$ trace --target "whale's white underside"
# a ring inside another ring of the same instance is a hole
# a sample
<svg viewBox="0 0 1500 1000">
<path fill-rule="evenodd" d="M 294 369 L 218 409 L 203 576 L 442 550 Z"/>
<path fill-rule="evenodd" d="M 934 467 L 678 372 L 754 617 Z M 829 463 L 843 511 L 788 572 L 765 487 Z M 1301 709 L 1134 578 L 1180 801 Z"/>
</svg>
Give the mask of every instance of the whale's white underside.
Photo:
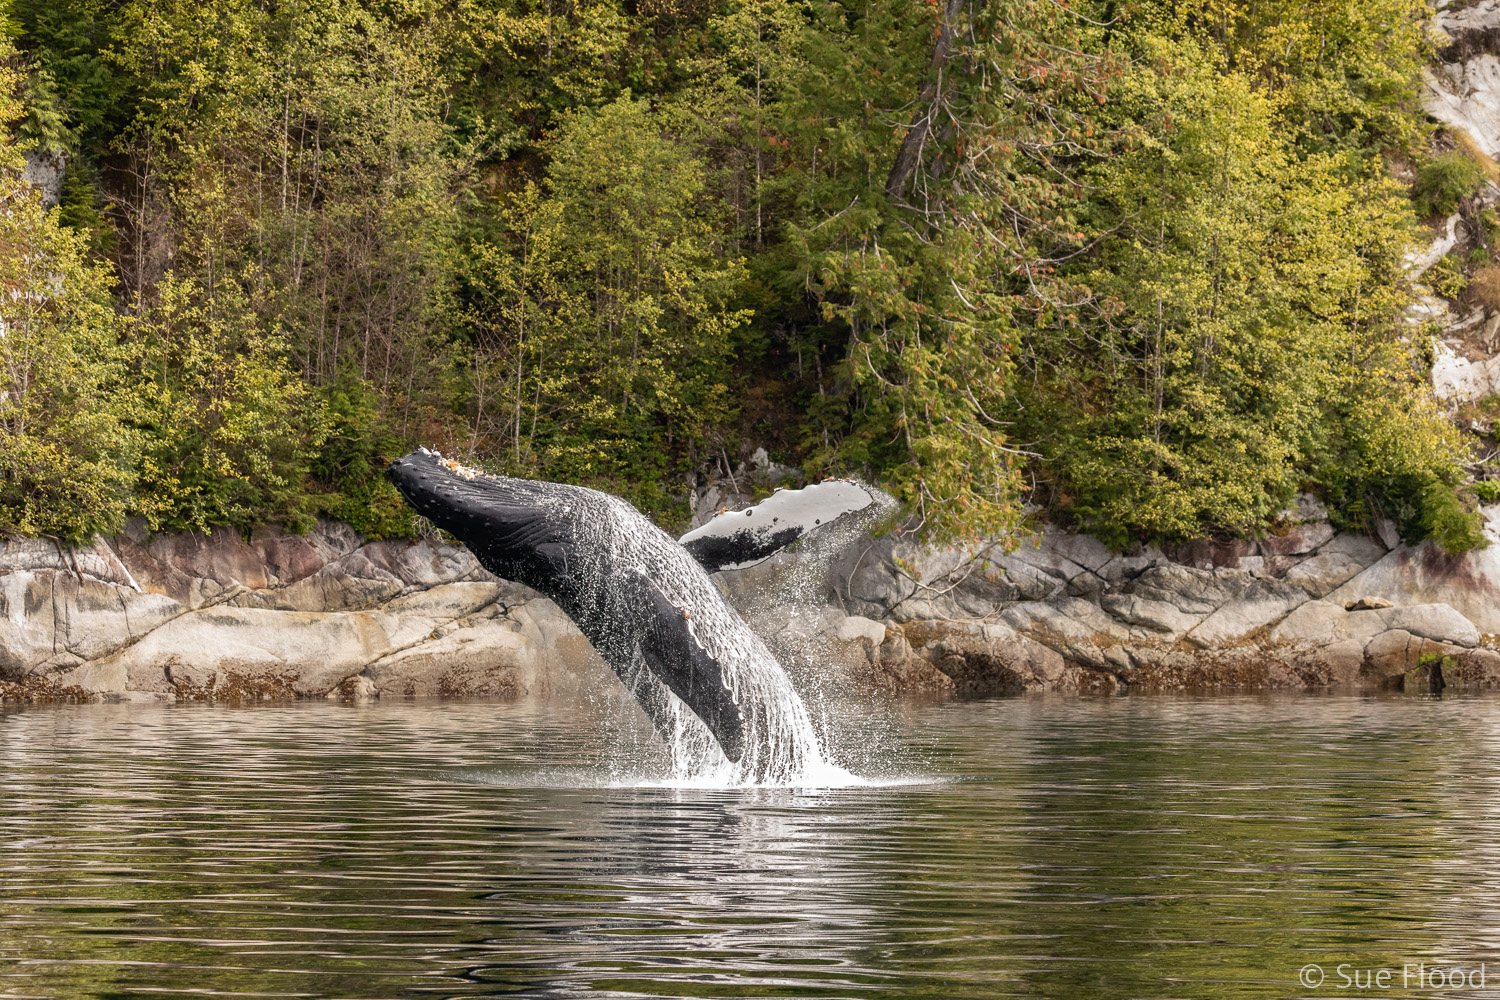
<svg viewBox="0 0 1500 1000">
<path fill-rule="evenodd" d="M 735 543 L 747 553 L 744 558 L 720 563 L 717 569 L 742 569 L 764 562 L 780 548 L 767 551 L 768 545 L 755 543 L 757 539 L 781 538 L 788 529 L 796 533 L 779 542 L 782 546 L 845 515 L 869 509 L 879 504 L 879 495 L 870 488 L 851 480 L 834 479 L 799 489 L 779 490 L 757 505 L 741 510 L 721 512 L 705 524 L 681 536 L 679 543 L 685 545 L 703 539 L 720 539 Z"/>
</svg>

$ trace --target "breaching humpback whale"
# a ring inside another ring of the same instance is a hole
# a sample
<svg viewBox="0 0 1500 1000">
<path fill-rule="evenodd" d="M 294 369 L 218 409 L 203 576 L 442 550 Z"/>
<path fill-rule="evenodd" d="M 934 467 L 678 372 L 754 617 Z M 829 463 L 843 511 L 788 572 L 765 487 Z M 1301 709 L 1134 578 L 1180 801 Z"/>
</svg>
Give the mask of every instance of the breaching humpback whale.
<svg viewBox="0 0 1500 1000">
<path fill-rule="evenodd" d="M 748 752 L 762 759 L 745 763 L 764 771 L 777 727 L 807 725 L 805 709 L 791 691 L 795 705 L 786 707 L 787 691 L 757 690 L 777 681 L 789 691 L 779 665 L 711 582 L 706 571 L 747 566 L 765 559 L 799 537 L 846 514 L 877 507 L 878 495 L 855 483 L 835 479 L 800 491 L 782 491 L 750 510 L 722 513 L 678 542 L 657 528 L 623 499 L 585 487 L 485 475 L 423 449 L 392 462 L 388 474 L 413 509 L 460 539 L 493 574 L 534 588 L 560 606 L 634 695 L 663 736 L 671 740 L 674 724 L 670 693 L 702 721 L 729 760 L 739 763 Z"/>
</svg>

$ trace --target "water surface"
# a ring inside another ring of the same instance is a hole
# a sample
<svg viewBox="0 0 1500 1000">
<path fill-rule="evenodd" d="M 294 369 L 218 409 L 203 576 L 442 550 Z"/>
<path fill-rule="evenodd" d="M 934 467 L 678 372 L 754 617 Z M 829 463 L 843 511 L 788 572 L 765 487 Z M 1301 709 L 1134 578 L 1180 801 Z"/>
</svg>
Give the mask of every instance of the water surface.
<svg viewBox="0 0 1500 1000">
<path fill-rule="evenodd" d="M 126 997 L 182 994 L 251 997 L 1072 997 L 1500 996 L 1500 701 L 1288 697 L 1269 699 L 1018 699 L 909 709 L 843 724 L 842 760 L 878 782 L 837 788 L 716 790 L 653 787 L 653 737 L 599 708 L 472 702 L 238 707 L 144 705 L 53 707 L 0 715 L 0 997 Z M 1340 990 L 1342 976 L 1387 970 L 1392 989 Z M 1465 970 L 1468 982 L 1431 984 L 1432 970 Z M 1299 986 L 1300 969 L 1322 968 L 1322 986 Z"/>
</svg>

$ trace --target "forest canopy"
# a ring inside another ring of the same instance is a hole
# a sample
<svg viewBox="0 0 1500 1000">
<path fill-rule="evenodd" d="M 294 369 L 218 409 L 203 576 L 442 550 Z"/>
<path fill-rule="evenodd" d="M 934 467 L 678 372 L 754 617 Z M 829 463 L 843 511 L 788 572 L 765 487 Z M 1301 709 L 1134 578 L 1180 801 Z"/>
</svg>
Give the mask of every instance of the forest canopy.
<svg viewBox="0 0 1500 1000">
<path fill-rule="evenodd" d="M 411 533 L 412 518 L 380 473 L 391 458 L 422 444 L 501 473 L 594 485 L 626 496 L 668 528 L 684 522 L 691 482 L 760 448 L 809 475 L 856 474 L 891 488 L 932 538 L 1003 534 L 1038 516 L 1090 531 L 1112 544 L 1265 533 L 1299 492 L 1315 492 L 1345 528 L 1391 517 L 1410 540 L 1433 536 L 1452 551 L 1480 544 L 1469 447 L 1431 398 L 1403 255 L 1428 238 L 1418 219 L 1473 191 L 1488 165 L 1436 147 L 1417 101 L 1428 11 L 1422 0 L 1112 2 L 911 0 L 10 0 L 3 57 L 0 261 L 0 529 L 76 540 L 142 515 L 153 530 L 309 526 L 319 516 L 342 518 L 374 537 Z M 63 165 L 59 204 L 44 206 L 27 166 Z"/>
</svg>

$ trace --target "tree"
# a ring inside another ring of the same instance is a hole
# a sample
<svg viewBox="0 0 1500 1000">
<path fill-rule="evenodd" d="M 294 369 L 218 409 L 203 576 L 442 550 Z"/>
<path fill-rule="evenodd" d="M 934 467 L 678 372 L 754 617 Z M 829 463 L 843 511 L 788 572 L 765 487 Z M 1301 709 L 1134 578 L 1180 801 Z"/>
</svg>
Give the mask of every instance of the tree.
<svg viewBox="0 0 1500 1000">
<path fill-rule="evenodd" d="M 662 121 L 646 102 L 627 95 L 597 110 L 570 113 L 553 144 L 548 181 L 577 264 L 588 324 L 571 373 L 574 418 L 552 438 L 552 453 L 586 475 L 633 477 L 648 469 L 658 476 L 670 468 L 661 446 L 680 449 L 709 439 L 730 413 L 728 360 L 733 356 L 736 333 L 749 317 L 728 303 L 744 268 L 741 260 L 726 256 L 716 234 L 714 206 L 705 203 L 702 165 L 683 144 L 664 131 Z"/>
<path fill-rule="evenodd" d="M 472 340 L 469 454 L 485 456 L 517 474 L 534 474 L 545 458 L 537 453 L 538 429 L 549 440 L 563 412 L 578 402 L 573 396 L 569 375 L 584 367 L 577 332 L 586 326 L 589 309 L 578 287 L 582 267 L 565 226 L 562 202 L 546 199 L 539 187 L 530 183 L 503 209 L 503 243 L 478 242 L 472 249 L 466 269 L 475 301 L 467 316 Z"/>
<path fill-rule="evenodd" d="M 1030 326 L 1022 347 L 1024 377 L 1011 414 L 1036 441 L 1055 511 L 1118 545 L 1134 538 L 1178 539 L 1265 531 L 1300 488 L 1319 488 L 1361 526 L 1372 511 L 1348 508 L 1348 499 L 1388 508 L 1400 493 L 1412 525 L 1432 520 L 1438 505 L 1450 505 L 1464 448 L 1426 399 L 1417 367 L 1401 343 L 1409 330 L 1402 313 L 1411 300 L 1400 266 L 1413 229 L 1410 208 L 1399 189 L 1354 149 L 1311 153 L 1300 148 L 1297 126 L 1281 117 L 1279 101 L 1250 74 L 1229 70 L 1191 43 L 1155 40 L 1133 72 L 1115 114 L 1157 126 L 1134 150 L 1094 170 L 1091 226 L 1099 250 L 1065 269 L 1069 281 L 1092 292 L 1099 306 L 1071 321 Z M 1388 442 L 1386 461 L 1368 451 L 1372 432 Z M 1405 427 L 1398 442 L 1376 427 Z"/>
<path fill-rule="evenodd" d="M 0 143 L 0 529 L 74 540 L 117 529 L 130 509 L 138 437 L 127 424 L 132 411 L 109 298 L 111 280 L 106 268 L 89 261 L 85 237 L 59 225 L 57 210 L 47 211 L 24 175 L 24 156 L 16 139 L 6 136 Z M 4 52 L 11 64 L 0 66 L 0 124 L 13 125 L 24 112 L 16 96 L 23 82 L 13 51 Z"/>
<path fill-rule="evenodd" d="M 846 330 L 831 395 L 843 406 L 822 406 L 822 446 L 813 450 L 814 463 L 825 468 L 853 468 L 889 481 L 937 537 L 1005 533 L 1020 516 L 1019 472 L 1000 415 L 1008 397 L 1018 314 L 1067 308 L 1065 294 L 1050 277 L 1057 262 L 1080 252 L 1078 166 L 1107 154 L 1114 140 L 1090 118 L 1118 69 L 1110 57 L 1089 52 L 1090 23 L 1058 5 L 981 5 L 955 0 L 939 8 L 890 3 L 820 5 L 808 70 L 799 83 L 799 102 L 787 123 L 805 196 L 802 216 L 790 229 L 802 277 L 830 331 Z"/>
<path fill-rule="evenodd" d="M 245 530 L 262 523 L 276 522 L 304 529 L 312 525 L 305 489 L 310 463 L 327 434 L 323 407 L 285 363 L 285 344 L 275 331 L 264 331 L 244 302 L 239 283 L 227 279 L 213 290 L 192 279 L 168 275 L 158 284 L 156 301 L 145 313 L 130 319 L 126 333 L 133 349 L 132 362 L 142 398 L 137 420 L 143 431 L 140 492 L 135 504 L 155 530 L 209 529 L 226 524 Z"/>
</svg>

